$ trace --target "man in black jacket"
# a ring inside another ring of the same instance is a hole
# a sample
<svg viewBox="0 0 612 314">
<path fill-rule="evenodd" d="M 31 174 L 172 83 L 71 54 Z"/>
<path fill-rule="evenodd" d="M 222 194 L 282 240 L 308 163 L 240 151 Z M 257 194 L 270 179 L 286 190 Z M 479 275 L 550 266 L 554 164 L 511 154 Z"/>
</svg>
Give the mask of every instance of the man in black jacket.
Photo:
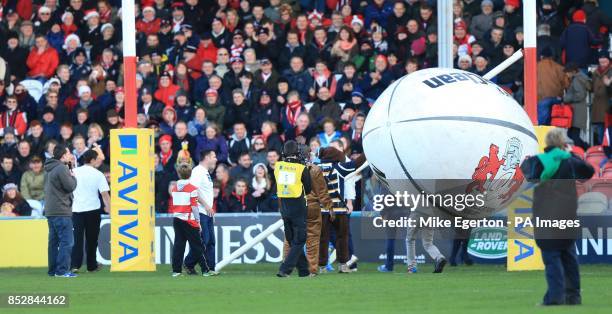
<svg viewBox="0 0 612 314">
<path fill-rule="evenodd" d="M 565 129 L 553 128 L 546 136 L 546 146 L 545 153 L 526 159 L 521 166 L 526 179 L 532 182 L 540 182 L 534 191 L 533 211 L 534 221 L 534 237 L 542 252 L 542 257 L 545 267 L 548 289 L 543 299 L 543 305 L 559 305 L 563 304 L 574 305 L 581 304 L 579 267 L 576 252 L 575 241 L 579 231 L 579 224 L 565 228 L 544 227 L 536 222 L 562 222 L 577 221 L 577 203 L 576 180 L 586 180 L 593 176 L 594 170 L 590 165 L 568 151 L 571 140 L 567 137 Z"/>
<path fill-rule="evenodd" d="M 72 205 L 73 197 L 72 193 L 76 187 L 76 179 L 71 169 L 75 164 L 75 159 L 68 148 L 61 144 L 56 146 L 53 152 L 53 158 L 48 159 L 45 163 L 44 167 L 47 174 L 45 179 L 44 190 L 45 194 L 44 203 L 44 214 L 47 218 L 49 228 L 48 251 L 48 259 L 49 263 L 48 272 L 49 276 L 72 278 L 78 276 L 69 271 L 69 267 L 71 262 L 71 253 L 74 243 L 74 239 L 72 219 Z"/>
</svg>

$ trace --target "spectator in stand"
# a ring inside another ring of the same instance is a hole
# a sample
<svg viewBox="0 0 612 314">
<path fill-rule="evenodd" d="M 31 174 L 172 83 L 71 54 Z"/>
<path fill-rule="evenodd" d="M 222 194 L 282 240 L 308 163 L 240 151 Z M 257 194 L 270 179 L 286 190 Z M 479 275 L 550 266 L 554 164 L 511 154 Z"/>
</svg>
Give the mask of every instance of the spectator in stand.
<svg viewBox="0 0 612 314">
<path fill-rule="evenodd" d="M 5 129 L 8 127 L 10 127 L 12 131 L 16 132 L 15 135 L 20 136 L 24 135 L 27 129 L 27 120 L 25 114 L 18 109 L 18 104 L 17 97 L 13 95 L 7 97 L 4 103 L 5 109 L 0 116 L 0 135 L 6 134 Z"/>
<path fill-rule="evenodd" d="M 342 136 L 341 132 L 336 130 L 336 123 L 333 119 L 329 118 L 325 118 L 321 123 L 323 131 L 318 134 L 318 139 L 321 147 L 328 147 L 331 142 L 338 139 Z"/>
<path fill-rule="evenodd" d="M 482 13 L 473 17 L 470 23 L 469 31 L 473 35 L 478 39 L 482 39 L 486 33 L 490 30 L 493 24 L 493 12 L 494 6 L 492 0 L 483 0 L 481 3 L 481 7 Z"/>
<path fill-rule="evenodd" d="M 43 201 L 44 197 L 44 182 L 46 173 L 43 168 L 42 159 L 38 156 L 33 156 L 29 162 L 29 170 L 23 173 L 20 184 L 20 188 L 22 193 L 23 198 L 27 200 L 32 200 Z"/>
<path fill-rule="evenodd" d="M 208 123 L 205 130 L 202 134 L 196 136 L 196 143 L 197 141 L 196 150 L 196 156 L 200 156 L 201 152 L 205 151 L 210 150 L 215 152 L 217 157 L 220 162 L 228 162 L 228 148 L 226 140 L 223 137 L 219 129 L 215 123 Z"/>
<path fill-rule="evenodd" d="M 357 55 L 359 50 L 359 46 L 356 38 L 351 29 L 345 26 L 340 29 L 331 50 L 331 56 L 334 63 L 335 61 L 335 68 L 338 72 L 345 66 L 343 65 L 350 61 Z"/>
<path fill-rule="evenodd" d="M 158 33 L 160 29 L 161 24 L 161 20 L 156 17 L 156 13 L 155 9 L 151 6 L 145 6 L 142 10 L 142 18 L 136 22 L 136 29 L 139 34 L 149 35 Z"/>
<path fill-rule="evenodd" d="M 341 109 L 339 105 L 335 103 L 335 102 L 331 96 L 330 90 L 326 87 L 320 87 L 317 94 L 317 98 L 309 112 L 312 117 L 312 120 L 316 123 L 320 123 L 323 119 L 327 118 L 331 118 L 335 121 L 339 121 L 341 114 Z"/>
<path fill-rule="evenodd" d="M 537 70 L 538 80 L 537 84 L 538 88 L 538 125 L 549 125 L 551 116 L 550 117 L 551 106 L 561 101 L 566 84 L 566 76 L 561 65 L 554 61 L 552 48 L 546 47 L 541 52 L 540 60 L 537 65 Z"/>
<path fill-rule="evenodd" d="M 236 165 L 238 160 L 241 155 L 248 152 L 250 148 L 250 142 L 245 123 L 240 122 L 233 125 L 233 133 L 230 138 L 228 146 L 228 154 L 229 152 L 228 160 L 231 165 Z"/>
<path fill-rule="evenodd" d="M 314 125 L 310 123 L 310 117 L 308 113 L 302 112 L 297 116 L 295 126 L 285 131 L 285 140 L 295 140 L 299 144 L 307 144 L 310 140 L 312 138 L 316 136 L 316 131 Z"/>
<path fill-rule="evenodd" d="M 350 100 L 350 96 L 354 89 L 358 86 L 359 82 L 358 77 L 356 74 L 356 66 L 351 62 L 347 62 L 344 66 L 341 77 L 338 81 L 336 91 L 334 98 L 336 102 L 346 102 Z"/>
<path fill-rule="evenodd" d="M 164 169 L 169 172 L 175 173 L 174 167 L 176 163 L 177 154 L 173 152 L 172 147 L 172 139 L 171 135 L 162 135 L 158 142 L 160 149 L 159 155 L 161 164 Z"/>
<path fill-rule="evenodd" d="M 146 88 L 142 88 L 140 92 L 140 101 L 138 111 L 138 113 L 142 113 L 146 115 L 149 120 L 153 120 L 160 121 L 162 116 L 164 105 L 157 101 L 153 99 L 152 93 L 150 89 Z"/>
<path fill-rule="evenodd" d="M 259 134 L 263 123 L 266 121 L 270 121 L 276 123 L 280 123 L 280 111 L 279 107 L 276 102 L 272 100 L 272 98 L 270 94 L 267 90 L 263 90 L 259 95 L 259 100 L 256 105 L 252 106 L 249 124 L 249 129 L 255 134 Z"/>
<path fill-rule="evenodd" d="M 194 112 L 192 120 L 188 121 L 188 130 L 190 135 L 195 137 L 196 136 L 204 134 L 208 124 L 208 121 L 206 115 L 206 111 L 202 108 L 197 108 Z"/>
<path fill-rule="evenodd" d="M 167 107 L 173 107 L 174 105 L 175 97 L 177 93 L 180 89 L 180 87 L 172 83 L 172 77 L 169 72 L 163 72 L 160 76 L 159 81 L 159 85 L 157 89 L 154 94 L 155 98 L 156 99 Z"/>
<path fill-rule="evenodd" d="M 185 149 L 185 144 L 190 156 L 197 157 L 197 142 L 195 138 L 188 133 L 188 129 L 187 124 L 183 121 L 178 121 L 174 126 L 173 139 L 173 143 L 172 147 L 173 151 L 178 152 L 183 149 Z"/>
<path fill-rule="evenodd" d="M 213 88 L 209 88 L 205 94 L 206 100 L 203 106 L 206 112 L 206 116 L 209 122 L 213 122 L 219 126 L 223 126 L 224 124 L 226 112 L 226 107 L 221 104 L 219 100 L 219 92 Z"/>
<path fill-rule="evenodd" d="M 276 123 L 269 121 L 265 121 L 261 127 L 261 136 L 265 142 L 267 148 L 279 151 L 282 147 L 283 143 L 281 138 L 278 133 Z"/>
<path fill-rule="evenodd" d="M 167 213 L 168 211 L 169 189 L 171 181 L 175 181 L 178 179 L 175 172 L 167 172 L 161 164 L 159 155 L 156 154 L 154 157 L 155 177 L 155 209 L 156 213 Z"/>
<path fill-rule="evenodd" d="M 6 207 L 11 208 L 13 213 L 17 216 L 31 216 L 32 212 L 32 209 L 24 197 L 19 193 L 17 184 L 11 183 L 7 183 L 2 187 L 3 196 L 2 203 L 1 207 Z"/>
<path fill-rule="evenodd" d="M 551 26 L 547 24 L 539 24 L 537 32 L 537 44 L 538 58 L 542 57 L 542 53 L 546 50 L 552 52 L 552 57 L 555 62 L 561 62 L 561 56 L 560 54 L 561 50 L 559 41 L 559 37 L 555 37 L 551 36 Z"/>
<path fill-rule="evenodd" d="M 0 55 L 6 62 L 10 66 L 11 70 L 10 75 L 10 81 L 20 81 L 24 79 L 26 75 L 28 68 L 22 65 L 26 64 L 28 56 L 28 50 L 20 45 L 19 39 L 19 35 L 15 32 L 10 32 L 6 37 L 6 45 L 3 44 L 0 50 Z"/>
<path fill-rule="evenodd" d="M 30 122 L 29 135 L 24 138 L 29 142 L 31 146 L 31 150 L 34 155 L 42 156 L 44 149 L 45 144 L 48 139 L 44 133 L 44 130 L 40 122 L 36 120 Z"/>
<path fill-rule="evenodd" d="M 612 81 L 612 69 L 610 65 L 610 59 L 607 51 L 600 51 L 598 54 L 598 67 L 592 72 L 593 88 L 593 92 L 591 118 L 591 122 L 597 135 L 593 144 L 598 145 L 603 142 L 604 134 L 604 128 L 606 115 L 610 107 L 610 101 L 612 98 L 612 89 L 611 85 Z"/>
<path fill-rule="evenodd" d="M 303 58 L 299 56 L 295 56 L 290 59 L 290 69 L 288 69 L 283 72 L 283 76 L 287 79 L 290 89 L 298 91 L 300 100 L 305 101 L 309 100 L 309 90 L 313 85 L 313 81 L 312 77 L 304 67 Z"/>
<path fill-rule="evenodd" d="M 176 116 L 176 112 L 173 107 L 167 106 L 166 106 L 162 112 L 162 120 L 159 126 L 162 134 L 167 134 L 172 135 L 174 131 L 174 124 L 175 126 L 177 120 Z"/>
<path fill-rule="evenodd" d="M 286 104 L 285 108 L 281 112 L 281 124 L 284 130 L 288 130 L 296 126 L 297 118 L 301 113 L 307 113 L 307 111 L 300 99 L 300 95 L 298 91 L 292 90 L 287 94 L 286 99 Z M 279 83 L 280 86 L 282 83 Z"/>
<path fill-rule="evenodd" d="M 271 202 L 270 194 L 271 182 L 266 165 L 262 163 L 257 163 L 253 168 L 253 178 L 250 185 L 251 195 L 254 199 L 256 203 L 257 208 L 257 212 L 267 212 L 271 211 L 270 200 Z"/>
<path fill-rule="evenodd" d="M 54 74 L 55 70 L 59 64 L 59 57 L 56 50 L 49 46 L 48 42 L 44 35 L 38 35 L 36 38 L 36 46 L 31 50 L 26 62 L 29 70 L 27 74 L 30 78 L 36 79 L 44 83 L 48 79 Z"/>
<path fill-rule="evenodd" d="M 250 195 L 248 188 L 247 180 L 241 177 L 235 181 L 233 190 L 229 197 L 226 200 L 228 208 L 228 212 L 235 213 L 248 213 L 257 211 L 257 203 L 255 199 Z"/>
<path fill-rule="evenodd" d="M 266 146 L 266 144 L 264 140 L 261 136 L 257 136 L 253 138 L 253 140 L 250 153 L 251 161 L 252 159 L 253 164 L 266 163 L 266 158 L 268 150 Z"/>
<path fill-rule="evenodd" d="M 242 89 L 234 89 L 232 93 L 233 102 L 227 108 L 227 109 L 224 121 L 226 130 L 230 130 L 235 123 L 246 123 L 250 121 L 251 108 L 251 104 L 246 100 Z"/>
<path fill-rule="evenodd" d="M 577 64 L 573 63 L 567 63 L 564 70 L 570 82 L 563 96 L 563 102 L 566 103 L 571 104 L 573 110 L 572 121 L 572 126 L 568 131 L 568 136 L 574 141 L 575 145 L 579 146 L 586 150 L 589 147 L 585 140 L 589 137 L 586 133 L 587 121 L 587 115 L 588 111 L 587 106 L 587 94 L 591 89 L 591 83 L 590 78 L 585 75 L 579 68 Z"/>
<path fill-rule="evenodd" d="M 243 178 L 246 182 L 250 182 L 253 175 L 252 167 L 253 163 L 250 157 L 249 152 L 242 152 L 238 158 L 238 163 L 230 169 L 230 176 L 234 182 L 239 178 Z"/>
<path fill-rule="evenodd" d="M 16 160 L 17 166 L 20 171 L 23 172 L 27 171 L 29 168 L 29 161 L 32 156 L 31 147 L 30 143 L 26 140 L 21 140 L 17 145 L 17 149 Z"/>
<path fill-rule="evenodd" d="M 587 66 L 592 61 L 591 48 L 592 45 L 599 43 L 594 36 L 586 24 L 586 13 L 582 10 L 576 10 L 572 15 L 572 22 L 563 32 L 560 40 L 560 44 L 565 53 L 565 63 L 574 63 L 582 70 L 586 70 Z"/>
</svg>

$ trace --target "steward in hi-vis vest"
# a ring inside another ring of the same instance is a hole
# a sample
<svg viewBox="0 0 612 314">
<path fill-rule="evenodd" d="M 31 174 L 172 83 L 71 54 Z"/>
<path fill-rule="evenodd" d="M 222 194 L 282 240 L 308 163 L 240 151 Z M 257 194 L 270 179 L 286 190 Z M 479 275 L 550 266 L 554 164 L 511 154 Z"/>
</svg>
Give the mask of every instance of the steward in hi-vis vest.
<svg viewBox="0 0 612 314">
<path fill-rule="evenodd" d="M 304 253 L 303 247 L 306 241 L 306 219 L 307 215 L 306 196 L 311 190 L 311 183 L 309 171 L 305 171 L 304 161 L 301 161 L 297 142 L 291 140 L 286 142 L 283 148 L 283 160 L 276 163 L 274 172 L 277 189 L 277 194 L 279 201 L 279 206 L 285 229 L 285 237 L 290 246 L 289 252 L 281 265 L 277 277 L 288 277 L 294 268 L 298 267 L 298 273 L 300 277 L 310 276 L 308 263 Z"/>
</svg>

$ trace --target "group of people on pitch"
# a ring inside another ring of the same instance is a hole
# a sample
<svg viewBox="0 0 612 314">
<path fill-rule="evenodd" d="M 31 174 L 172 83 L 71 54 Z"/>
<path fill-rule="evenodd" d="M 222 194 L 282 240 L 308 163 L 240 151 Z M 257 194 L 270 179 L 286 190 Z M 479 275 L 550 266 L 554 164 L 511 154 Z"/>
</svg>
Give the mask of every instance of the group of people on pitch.
<svg viewBox="0 0 612 314">
<path fill-rule="evenodd" d="M 365 161 L 364 154 L 353 161 L 345 155 L 344 142 L 336 139 L 327 148 L 321 148 L 316 152 L 311 152 L 308 146 L 290 140 L 283 145 L 283 159 L 270 166 L 274 169 L 273 185 L 278 201 L 281 215 L 284 222 L 285 238 L 284 260 L 276 276 L 287 278 L 297 266 L 299 277 L 315 276 L 320 272 L 329 271 L 329 242 L 333 241 L 340 273 L 348 273 L 356 270 L 357 257 L 353 255 L 350 249 L 350 230 L 349 219 L 355 197 L 355 186 L 358 176 L 345 180 L 348 175 L 356 171 Z M 189 164 L 178 164 L 177 169 L 179 179 L 171 189 L 169 212 L 174 214 L 173 224 L 175 235 L 172 262 L 173 276 L 181 276 L 184 267 L 187 274 L 197 274 L 194 268 L 198 263 L 204 276 L 218 275 L 215 269 L 213 217 L 215 213 L 213 204 L 214 200 L 213 183 L 210 172 L 215 169 L 217 161 L 214 151 L 205 150 L 201 153 L 199 165 L 192 169 Z M 190 253 L 183 259 L 187 242 L 190 246 Z"/>
</svg>

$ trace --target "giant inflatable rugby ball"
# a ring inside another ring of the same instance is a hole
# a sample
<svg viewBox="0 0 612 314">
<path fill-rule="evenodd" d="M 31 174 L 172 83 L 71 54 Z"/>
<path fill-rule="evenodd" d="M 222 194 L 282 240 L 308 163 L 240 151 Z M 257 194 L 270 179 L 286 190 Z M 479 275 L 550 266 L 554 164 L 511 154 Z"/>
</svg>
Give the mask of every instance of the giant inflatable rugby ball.
<svg viewBox="0 0 612 314">
<path fill-rule="evenodd" d="M 531 121 L 521 106 L 506 92 L 495 84 L 475 74 L 455 69 L 432 68 L 415 72 L 399 79 L 388 87 L 375 102 L 367 117 L 363 133 L 363 145 L 366 157 L 376 175 L 392 192 L 405 190 L 414 193 L 448 193 L 481 195 L 485 202 L 484 206 L 468 208 L 457 213 L 463 217 L 484 217 L 509 204 L 521 191 L 525 181 L 519 166 L 526 156 L 536 155 L 538 147 L 537 139 Z"/>
</svg>

